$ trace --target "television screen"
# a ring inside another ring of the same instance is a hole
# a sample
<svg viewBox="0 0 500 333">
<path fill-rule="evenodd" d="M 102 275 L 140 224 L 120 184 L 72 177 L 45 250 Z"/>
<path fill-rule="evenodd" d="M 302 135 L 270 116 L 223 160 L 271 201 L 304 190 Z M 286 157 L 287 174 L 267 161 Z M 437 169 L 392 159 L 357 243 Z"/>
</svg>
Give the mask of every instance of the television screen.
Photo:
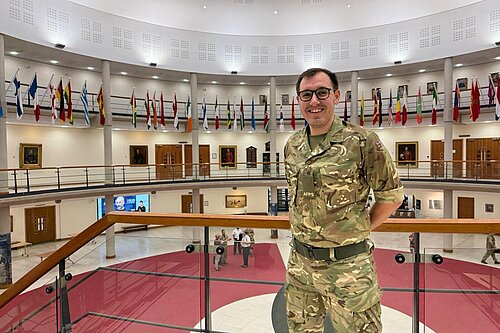
<svg viewBox="0 0 500 333">
<path fill-rule="evenodd" d="M 138 194 L 136 195 L 120 195 L 114 197 L 114 211 L 129 211 L 148 212 L 150 211 L 149 202 L 149 194 Z M 105 200 L 102 196 L 97 199 L 97 219 L 102 218 L 106 211 L 105 204 Z"/>
</svg>

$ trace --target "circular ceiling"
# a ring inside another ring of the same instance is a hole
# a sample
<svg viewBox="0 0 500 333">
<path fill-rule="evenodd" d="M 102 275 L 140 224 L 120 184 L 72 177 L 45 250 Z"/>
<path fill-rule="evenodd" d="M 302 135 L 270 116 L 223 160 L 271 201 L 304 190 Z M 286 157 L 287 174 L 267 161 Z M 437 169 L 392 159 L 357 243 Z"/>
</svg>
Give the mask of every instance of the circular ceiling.
<svg viewBox="0 0 500 333">
<path fill-rule="evenodd" d="M 209 33 L 237 35 L 271 36 L 302 35 L 344 31 L 400 22 L 446 11 L 479 2 L 479 0 L 423 0 L 417 1 L 407 0 L 235 0 L 108 0 L 67 0 L 74 3 L 101 11 L 147 23 L 168 27 Z"/>
</svg>

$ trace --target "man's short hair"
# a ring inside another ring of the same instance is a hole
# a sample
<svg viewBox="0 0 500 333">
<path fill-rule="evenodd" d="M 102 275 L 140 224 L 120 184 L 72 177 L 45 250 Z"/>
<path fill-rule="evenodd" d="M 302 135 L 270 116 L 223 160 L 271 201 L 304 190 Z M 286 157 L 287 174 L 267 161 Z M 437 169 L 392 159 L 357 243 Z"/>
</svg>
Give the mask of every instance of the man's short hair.
<svg viewBox="0 0 500 333">
<path fill-rule="evenodd" d="M 324 68 L 310 68 L 303 72 L 298 78 L 296 84 L 296 90 L 297 94 L 299 93 L 300 89 L 300 84 L 303 79 L 307 77 L 311 77 L 315 75 L 320 72 L 322 72 L 326 74 L 330 77 L 332 84 L 332 86 L 334 90 L 338 89 L 338 80 L 336 74 Z"/>
</svg>

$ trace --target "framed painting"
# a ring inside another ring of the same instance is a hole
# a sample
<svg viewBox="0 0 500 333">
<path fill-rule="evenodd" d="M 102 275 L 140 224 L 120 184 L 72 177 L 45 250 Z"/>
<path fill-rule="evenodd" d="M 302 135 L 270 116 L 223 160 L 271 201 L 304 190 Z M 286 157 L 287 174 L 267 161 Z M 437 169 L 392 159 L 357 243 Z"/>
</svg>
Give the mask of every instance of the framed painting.
<svg viewBox="0 0 500 333">
<path fill-rule="evenodd" d="M 346 96 L 347 102 L 351 102 L 351 90 L 347 90 L 346 92 Z"/>
<path fill-rule="evenodd" d="M 262 105 L 266 104 L 267 102 L 267 96 L 265 95 L 259 95 L 259 104 Z"/>
<path fill-rule="evenodd" d="M 408 94 L 408 85 L 401 85 L 399 86 L 398 87 L 398 96 L 399 94 L 400 98 L 402 98 L 404 94 L 405 89 L 406 90 L 406 94 Z"/>
<path fill-rule="evenodd" d="M 498 81 L 499 77 L 499 73 L 497 72 L 493 73 L 490 73 L 491 78 L 496 89 Z"/>
<path fill-rule="evenodd" d="M 245 195 L 226 195 L 225 198 L 225 207 L 228 208 L 244 208 L 247 204 L 247 196 Z"/>
<path fill-rule="evenodd" d="M 427 82 L 427 94 L 432 94 L 435 88 L 437 92 L 438 90 L 437 81 L 432 81 L 434 82 Z"/>
<path fill-rule="evenodd" d="M 288 105 L 289 103 L 289 95 L 287 94 L 282 94 L 281 97 L 281 104 L 284 105 Z"/>
<path fill-rule="evenodd" d="M 460 78 L 458 79 L 457 80 L 457 84 L 460 91 L 463 91 L 467 89 L 468 87 L 468 79 L 466 78 Z"/>
<path fill-rule="evenodd" d="M 237 146 L 235 145 L 220 145 L 219 148 L 219 164 L 220 168 L 231 168 L 236 169 L 237 167 Z"/>
<path fill-rule="evenodd" d="M 146 145 L 130 145 L 129 147 L 129 151 L 130 165 L 147 165 L 148 163 L 148 146 Z"/>
<path fill-rule="evenodd" d="M 42 168 L 42 144 L 30 144 L 20 143 L 19 164 L 19 168 Z"/>
<path fill-rule="evenodd" d="M 396 162 L 398 167 L 411 167 L 418 168 L 418 142 L 396 142 Z"/>
</svg>

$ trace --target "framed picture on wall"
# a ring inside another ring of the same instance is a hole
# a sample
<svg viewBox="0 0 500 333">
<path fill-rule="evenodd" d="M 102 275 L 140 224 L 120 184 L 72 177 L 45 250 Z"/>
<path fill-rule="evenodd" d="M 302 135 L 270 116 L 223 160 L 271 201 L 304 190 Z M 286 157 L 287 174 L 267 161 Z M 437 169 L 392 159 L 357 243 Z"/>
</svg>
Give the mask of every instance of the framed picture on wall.
<svg viewBox="0 0 500 333">
<path fill-rule="evenodd" d="M 263 105 L 267 103 L 267 96 L 265 95 L 259 95 L 259 104 Z"/>
<path fill-rule="evenodd" d="M 289 95 L 287 94 L 282 94 L 281 97 L 281 101 L 282 105 L 288 105 L 289 103 Z"/>
<path fill-rule="evenodd" d="M 129 147 L 129 151 L 130 165 L 147 165 L 148 163 L 148 146 L 146 145 L 130 145 Z"/>
<path fill-rule="evenodd" d="M 237 146 L 235 145 L 220 145 L 219 148 L 219 162 L 220 168 L 232 168 L 236 169 L 237 167 Z"/>
<path fill-rule="evenodd" d="M 243 208 L 247 206 L 247 196 L 245 195 L 226 195 L 225 198 L 225 207 L 228 208 Z"/>
<path fill-rule="evenodd" d="M 496 89 L 499 77 L 499 73 L 497 72 L 495 73 L 490 73 L 490 75 L 492 79 L 493 83 Z"/>
<path fill-rule="evenodd" d="M 414 168 L 418 167 L 418 142 L 396 142 L 396 162 L 398 167 L 414 167 Z"/>
<path fill-rule="evenodd" d="M 30 144 L 20 143 L 19 164 L 19 168 L 42 168 L 42 144 Z"/>
<path fill-rule="evenodd" d="M 408 85 L 401 85 L 399 86 L 398 87 L 398 95 L 401 97 L 403 97 L 405 89 L 407 94 L 408 94 Z"/>
<path fill-rule="evenodd" d="M 457 79 L 457 84 L 460 91 L 466 90 L 468 86 L 468 79 L 466 78 L 461 78 Z"/>
<path fill-rule="evenodd" d="M 346 96 L 347 102 L 351 102 L 351 91 L 349 90 L 346 91 Z"/>
<path fill-rule="evenodd" d="M 427 82 L 427 94 L 432 94 L 434 90 L 435 88 L 437 93 L 438 90 L 437 85 L 437 81 L 432 81 L 434 82 Z"/>
</svg>

